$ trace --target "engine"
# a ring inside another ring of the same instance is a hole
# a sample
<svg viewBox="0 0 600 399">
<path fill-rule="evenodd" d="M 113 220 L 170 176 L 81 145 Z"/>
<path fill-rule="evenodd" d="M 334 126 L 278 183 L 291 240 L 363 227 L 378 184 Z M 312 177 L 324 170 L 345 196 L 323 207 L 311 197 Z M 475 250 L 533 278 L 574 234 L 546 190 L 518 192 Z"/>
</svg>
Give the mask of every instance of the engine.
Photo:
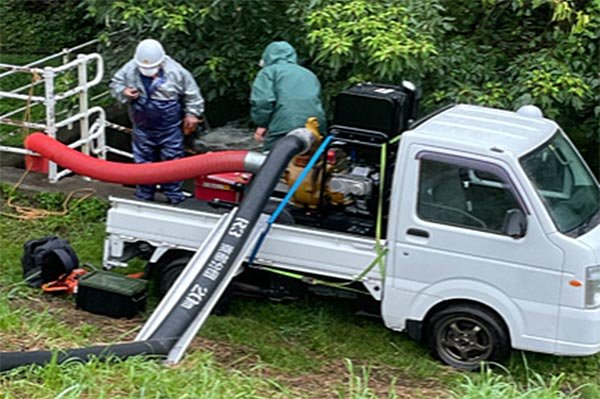
<svg viewBox="0 0 600 399">
<path fill-rule="evenodd" d="M 346 212 L 365 215 L 370 215 L 370 204 L 373 197 L 373 193 L 374 187 L 378 187 L 379 181 L 379 173 L 374 171 L 374 168 L 370 166 L 360 166 L 356 165 L 351 168 L 349 172 L 343 173 L 333 174 L 329 180 L 328 185 L 328 190 L 331 204 L 336 205 L 344 205 Z"/>
<path fill-rule="evenodd" d="M 335 137 L 327 151 L 327 156 L 317 163 L 304 180 L 290 202 L 295 206 L 290 211 L 298 223 L 356 234 L 374 236 L 378 203 L 379 192 L 389 193 L 389 186 L 380 191 L 382 183 L 380 173 L 383 147 L 407 129 L 416 118 L 420 94 L 411 82 L 403 82 L 401 86 L 365 83 L 356 85 L 336 96 L 333 120 L 328 132 Z M 285 182 L 290 186 L 297 180 L 309 159 L 299 156 L 291 163 L 284 177 Z M 387 167 L 391 169 L 394 160 L 395 150 L 393 145 L 387 145 Z M 387 206 L 383 197 L 382 206 Z"/>
<path fill-rule="evenodd" d="M 374 195 L 379 184 L 379 172 L 378 165 L 370 165 L 363 162 L 358 162 L 339 148 L 328 150 L 326 167 L 322 162 L 318 163 L 308 175 L 293 196 L 292 203 L 296 208 L 306 208 L 310 210 L 326 207 L 330 210 L 343 211 L 351 214 L 369 216 L 373 214 Z M 306 164 L 307 160 L 300 156 L 293 160 L 286 172 L 284 180 L 290 187 L 296 180 Z"/>
</svg>

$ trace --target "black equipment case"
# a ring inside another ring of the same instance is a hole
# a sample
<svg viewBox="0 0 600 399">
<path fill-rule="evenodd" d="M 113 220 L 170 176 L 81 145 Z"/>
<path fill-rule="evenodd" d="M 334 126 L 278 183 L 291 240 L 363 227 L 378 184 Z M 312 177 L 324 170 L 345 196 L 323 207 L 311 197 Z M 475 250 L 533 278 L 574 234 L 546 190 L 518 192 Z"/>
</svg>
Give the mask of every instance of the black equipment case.
<svg viewBox="0 0 600 399">
<path fill-rule="evenodd" d="M 411 82 L 404 82 L 402 86 L 380 84 L 362 83 L 345 90 L 336 97 L 335 103 L 333 124 L 330 129 L 338 136 L 357 140 L 383 143 L 397 136 L 409 128 L 410 123 L 416 119 L 420 94 Z"/>
<path fill-rule="evenodd" d="M 140 311 L 144 311 L 147 294 L 147 280 L 136 279 L 110 272 L 104 271 L 95 271 L 81 277 L 79 281 L 76 302 L 78 308 L 97 314 L 105 315 L 117 318 L 122 317 L 132 317 Z"/>
</svg>

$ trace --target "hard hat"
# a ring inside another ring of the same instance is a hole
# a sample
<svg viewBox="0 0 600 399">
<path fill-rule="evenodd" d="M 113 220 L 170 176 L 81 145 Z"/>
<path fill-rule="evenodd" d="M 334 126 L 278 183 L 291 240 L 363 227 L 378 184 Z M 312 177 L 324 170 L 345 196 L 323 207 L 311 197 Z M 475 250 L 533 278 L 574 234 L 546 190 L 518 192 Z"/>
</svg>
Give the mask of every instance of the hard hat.
<svg viewBox="0 0 600 399">
<path fill-rule="evenodd" d="M 153 39 L 145 39 L 139 43 L 136 49 L 134 58 L 136 63 L 140 69 L 150 69 L 159 67 L 164 60 L 166 55 L 161 43 Z"/>
<path fill-rule="evenodd" d="M 537 107 L 533 105 L 526 105 L 521 107 L 516 111 L 518 115 L 525 116 L 523 117 L 538 118 L 543 118 L 543 114 L 541 110 Z"/>
</svg>

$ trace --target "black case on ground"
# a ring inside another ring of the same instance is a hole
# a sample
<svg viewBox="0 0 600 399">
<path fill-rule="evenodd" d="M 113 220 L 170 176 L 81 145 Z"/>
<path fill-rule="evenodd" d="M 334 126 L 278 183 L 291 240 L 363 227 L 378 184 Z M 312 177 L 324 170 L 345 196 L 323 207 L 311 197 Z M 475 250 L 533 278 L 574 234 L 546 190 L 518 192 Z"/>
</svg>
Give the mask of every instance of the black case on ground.
<svg viewBox="0 0 600 399">
<path fill-rule="evenodd" d="M 380 142 L 384 142 L 390 140 L 409 128 L 410 121 L 416 119 L 419 96 L 418 92 L 402 86 L 379 84 L 361 83 L 344 91 L 337 96 L 335 101 L 334 118 L 331 130 L 335 130 L 337 135 L 349 137 L 353 139 Z"/>
<path fill-rule="evenodd" d="M 123 317 L 132 317 L 145 308 L 147 293 L 147 280 L 137 279 L 106 271 L 95 271 L 81 277 L 79 280 L 76 301 L 77 308 L 97 314 L 105 315 L 116 318 Z"/>
</svg>

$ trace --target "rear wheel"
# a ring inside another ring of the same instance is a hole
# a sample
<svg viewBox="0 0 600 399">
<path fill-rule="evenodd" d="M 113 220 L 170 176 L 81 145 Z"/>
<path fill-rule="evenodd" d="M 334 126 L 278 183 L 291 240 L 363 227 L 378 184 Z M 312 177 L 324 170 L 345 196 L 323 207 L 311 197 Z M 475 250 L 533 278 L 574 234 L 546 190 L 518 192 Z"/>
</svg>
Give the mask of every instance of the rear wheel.
<svg viewBox="0 0 600 399">
<path fill-rule="evenodd" d="M 168 262 L 157 270 L 157 280 L 158 294 L 161 299 L 166 295 L 177 279 L 189 262 L 192 257 L 188 255 L 183 255 Z M 223 315 L 228 313 L 229 311 L 232 294 L 232 288 L 230 285 L 225 291 L 213 309 L 212 313 L 218 315 Z"/>
<path fill-rule="evenodd" d="M 435 356 L 442 360 L 443 362 L 456 368 L 467 370 L 474 370 L 479 368 L 482 362 L 500 362 L 506 359 L 510 352 L 510 341 L 508 333 L 503 323 L 496 314 L 485 308 L 473 305 L 455 305 L 439 311 L 432 316 L 429 322 L 428 334 L 429 346 Z"/>
<path fill-rule="evenodd" d="M 191 258 L 192 257 L 187 256 L 183 256 L 174 259 L 167 263 L 162 267 L 157 270 L 157 279 L 158 293 L 160 298 L 164 297 L 174 283 L 185 267 Z"/>
</svg>

